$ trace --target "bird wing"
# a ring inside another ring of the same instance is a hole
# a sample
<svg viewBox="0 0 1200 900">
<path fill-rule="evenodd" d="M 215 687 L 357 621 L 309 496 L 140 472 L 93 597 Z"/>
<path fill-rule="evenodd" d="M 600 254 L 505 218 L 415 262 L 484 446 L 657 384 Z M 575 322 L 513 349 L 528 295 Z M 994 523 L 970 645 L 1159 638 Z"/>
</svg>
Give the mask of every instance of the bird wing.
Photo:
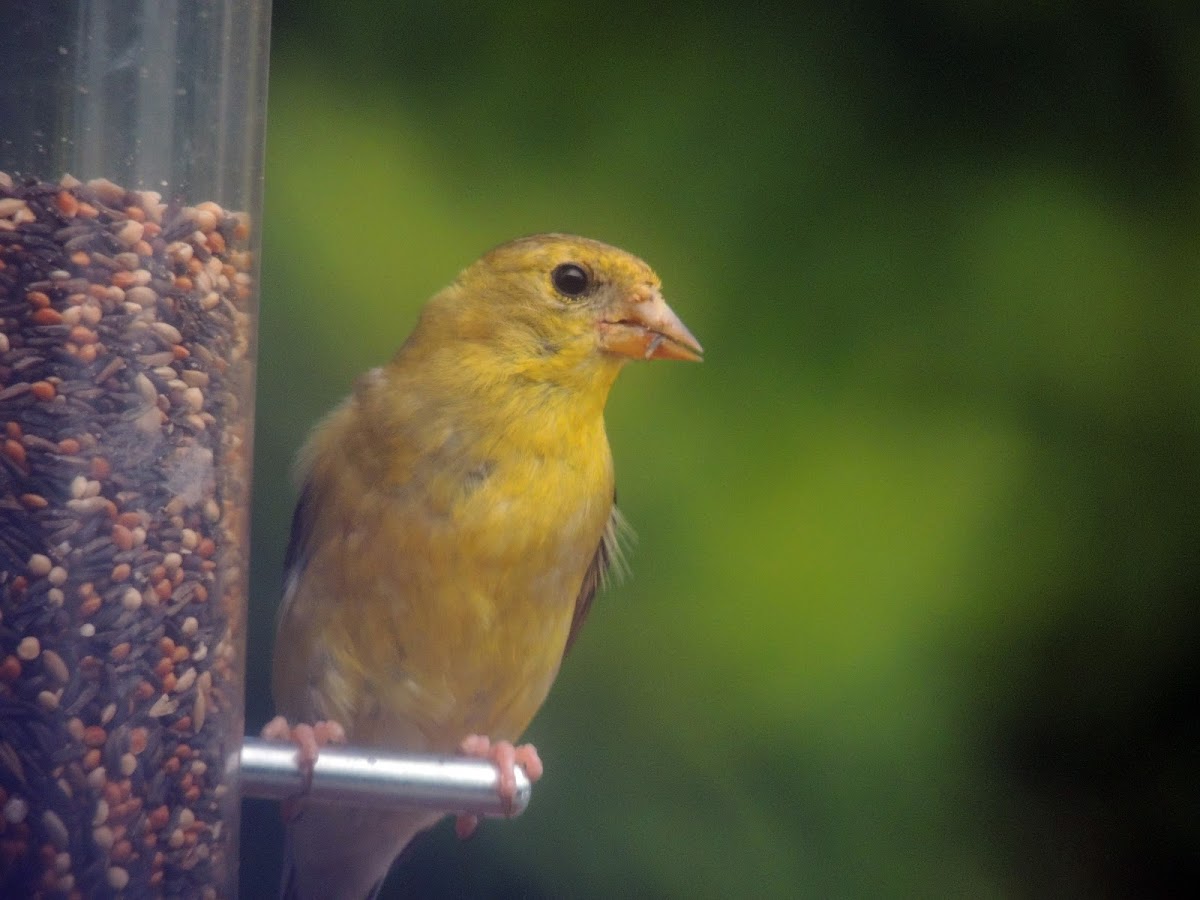
<svg viewBox="0 0 1200 900">
<path fill-rule="evenodd" d="M 617 506 L 615 492 L 609 517 L 594 555 L 585 573 L 575 605 L 571 625 L 563 652 L 564 657 L 573 644 L 588 615 L 594 597 L 599 588 L 607 586 L 611 576 L 623 577 L 627 571 L 624 550 L 625 544 L 633 538 L 632 528 Z"/>
<path fill-rule="evenodd" d="M 310 483 L 306 480 L 293 512 L 288 543 L 284 560 L 284 583 L 283 598 L 277 613 L 277 625 L 287 615 L 291 600 L 295 593 L 295 588 L 305 568 L 310 552 L 313 516 L 314 492 Z"/>
</svg>

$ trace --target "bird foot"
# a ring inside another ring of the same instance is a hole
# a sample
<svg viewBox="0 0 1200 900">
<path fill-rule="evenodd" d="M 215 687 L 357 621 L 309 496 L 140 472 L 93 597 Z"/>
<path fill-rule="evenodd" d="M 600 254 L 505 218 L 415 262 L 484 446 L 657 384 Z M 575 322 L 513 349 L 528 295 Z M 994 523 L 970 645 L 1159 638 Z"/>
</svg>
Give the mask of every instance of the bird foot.
<svg viewBox="0 0 1200 900">
<path fill-rule="evenodd" d="M 339 723 L 332 721 L 320 721 L 313 724 L 301 723 L 291 726 L 283 716 L 276 716 L 263 727 L 260 735 L 265 739 L 291 742 L 297 746 L 296 761 L 303 778 L 303 788 L 298 795 L 283 802 L 283 810 L 285 821 L 294 817 L 297 811 L 297 801 L 309 792 L 316 762 L 321 748 L 329 744 L 343 744 L 347 741 L 344 729 Z"/>
<path fill-rule="evenodd" d="M 509 741 L 492 742 L 488 737 L 474 734 L 465 738 L 460 745 L 460 750 L 465 755 L 490 761 L 497 767 L 499 777 L 497 790 L 506 807 L 510 807 L 516 795 L 515 765 L 521 765 L 530 781 L 535 782 L 542 777 L 544 769 L 536 748 L 531 744 L 515 746 Z M 470 814 L 459 814 L 456 819 L 456 833 L 461 840 L 469 837 L 478 825 L 478 817 Z"/>
</svg>

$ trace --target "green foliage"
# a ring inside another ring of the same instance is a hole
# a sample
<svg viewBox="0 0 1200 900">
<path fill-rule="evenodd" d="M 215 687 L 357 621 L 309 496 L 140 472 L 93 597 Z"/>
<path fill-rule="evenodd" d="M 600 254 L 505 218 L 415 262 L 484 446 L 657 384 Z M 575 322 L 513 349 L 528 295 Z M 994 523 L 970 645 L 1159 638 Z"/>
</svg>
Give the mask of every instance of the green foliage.
<svg viewBox="0 0 1200 900">
<path fill-rule="evenodd" d="M 1195 713 L 1200 445 L 1200 215 L 1198 18 L 1167 5 L 907 4 L 781 11 L 561 3 L 508 6 L 281 3 L 272 77 L 261 327 L 249 716 L 255 726 L 269 715 L 268 649 L 291 495 L 284 473 L 309 424 L 403 339 L 422 300 L 487 247 L 523 232 L 570 229 L 642 254 L 662 275 L 668 299 L 706 346 L 705 364 L 633 367 L 617 385 L 608 416 L 624 507 L 639 533 L 631 579 L 602 598 L 532 734 L 549 766 L 528 813 L 460 847 L 444 829 L 424 840 L 392 887 L 396 896 L 696 897 L 1149 896 L 1200 872 Z M 243 831 L 243 893 L 262 897 L 275 877 L 279 838 L 272 810 L 251 804 Z"/>
</svg>

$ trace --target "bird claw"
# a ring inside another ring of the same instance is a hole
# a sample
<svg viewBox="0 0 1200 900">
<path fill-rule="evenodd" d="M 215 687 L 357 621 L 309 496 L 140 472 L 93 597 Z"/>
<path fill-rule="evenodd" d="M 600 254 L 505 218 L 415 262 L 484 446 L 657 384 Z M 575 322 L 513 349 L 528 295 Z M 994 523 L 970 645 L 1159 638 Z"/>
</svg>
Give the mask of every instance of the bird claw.
<svg viewBox="0 0 1200 900">
<path fill-rule="evenodd" d="M 296 762 L 303 779 L 303 789 L 295 796 L 283 802 L 285 820 L 296 815 L 296 802 L 307 793 L 311 787 L 314 769 L 321 748 L 329 744 L 344 744 L 346 740 L 345 730 L 339 723 L 332 721 L 319 721 L 313 724 L 301 723 L 291 726 L 284 716 L 276 716 L 263 727 L 260 735 L 265 739 L 291 742 L 297 746 Z"/>
<path fill-rule="evenodd" d="M 262 728 L 261 736 L 266 739 L 293 742 L 297 747 L 297 763 L 309 781 L 321 748 L 328 744 L 343 744 L 346 740 L 345 731 L 339 723 L 332 721 L 319 721 L 313 724 L 301 723 L 291 727 L 284 716 L 276 716 Z"/>
<path fill-rule="evenodd" d="M 514 745 L 508 741 L 491 741 L 487 736 L 471 734 L 460 743 L 460 750 L 465 755 L 490 761 L 496 766 L 498 773 L 497 793 L 505 805 L 506 811 L 510 812 L 516 796 L 515 765 L 521 765 L 531 783 L 541 779 L 544 768 L 536 749 L 533 744 Z M 461 840 L 471 835 L 478 825 L 479 817 L 469 814 L 460 814 L 456 819 L 456 833 Z"/>
</svg>

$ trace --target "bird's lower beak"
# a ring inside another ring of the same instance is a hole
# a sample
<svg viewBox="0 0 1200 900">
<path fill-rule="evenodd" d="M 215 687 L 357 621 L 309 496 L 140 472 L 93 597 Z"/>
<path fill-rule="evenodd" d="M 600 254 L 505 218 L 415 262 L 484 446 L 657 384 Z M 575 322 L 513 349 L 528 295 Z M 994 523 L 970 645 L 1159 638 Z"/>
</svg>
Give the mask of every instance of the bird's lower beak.
<svg viewBox="0 0 1200 900">
<path fill-rule="evenodd" d="M 670 359 L 688 361 L 702 361 L 703 348 L 679 318 L 668 306 L 656 290 L 619 309 L 615 317 L 611 315 L 598 322 L 600 346 L 607 352 L 636 359 Z"/>
</svg>

